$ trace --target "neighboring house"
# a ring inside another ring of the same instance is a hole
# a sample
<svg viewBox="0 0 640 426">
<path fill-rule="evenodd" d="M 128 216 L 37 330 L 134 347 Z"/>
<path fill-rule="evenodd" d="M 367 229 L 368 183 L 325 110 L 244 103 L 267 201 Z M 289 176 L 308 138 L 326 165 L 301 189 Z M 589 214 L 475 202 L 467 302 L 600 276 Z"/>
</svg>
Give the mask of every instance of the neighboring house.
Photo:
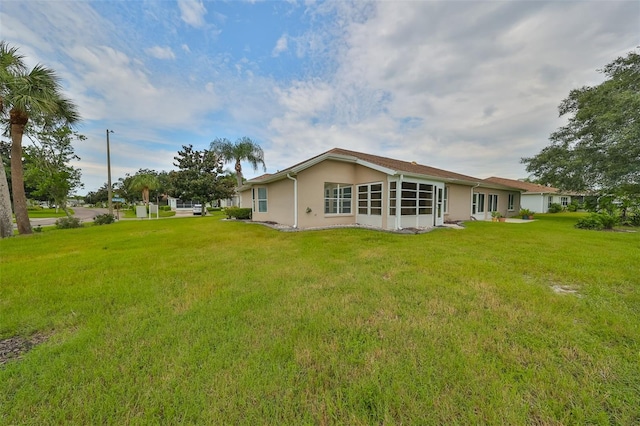
<svg viewBox="0 0 640 426">
<path fill-rule="evenodd" d="M 409 162 L 336 148 L 276 173 L 264 175 L 247 181 L 240 189 L 242 207 L 252 208 L 254 221 L 266 222 L 270 221 L 298 228 L 307 228 L 336 225 L 367 225 L 383 229 L 422 228 L 442 225 L 445 221 L 476 220 L 490 220 L 492 211 L 498 211 L 504 215 L 515 215 L 520 207 L 520 191 L 515 188 L 444 170 Z"/>
<path fill-rule="evenodd" d="M 578 194 L 563 192 L 556 188 L 542 185 L 515 180 L 497 177 L 491 177 L 485 180 L 486 182 L 505 185 L 520 189 L 524 191 L 521 196 L 521 200 L 522 207 L 537 213 L 546 213 L 551 205 L 556 202 L 566 208 L 572 202 L 572 197 Z"/>
</svg>

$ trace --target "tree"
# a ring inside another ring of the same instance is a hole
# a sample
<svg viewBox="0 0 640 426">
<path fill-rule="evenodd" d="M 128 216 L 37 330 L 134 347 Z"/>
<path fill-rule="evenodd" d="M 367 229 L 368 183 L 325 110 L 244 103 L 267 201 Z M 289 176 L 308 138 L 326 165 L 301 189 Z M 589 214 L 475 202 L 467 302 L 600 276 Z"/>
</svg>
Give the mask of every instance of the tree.
<svg viewBox="0 0 640 426">
<path fill-rule="evenodd" d="M 250 163 L 254 171 L 257 171 L 260 163 L 266 173 L 266 168 L 264 160 L 264 154 L 262 148 L 248 137 L 238 138 L 234 144 L 225 138 L 216 138 L 210 145 L 210 149 L 219 155 L 225 163 L 234 162 L 238 188 L 242 186 L 243 182 L 243 178 L 241 162 L 245 161 Z"/>
<path fill-rule="evenodd" d="M 600 70 L 608 77 L 603 83 L 592 87 L 588 86 L 572 90 L 559 106 L 559 116 L 569 115 L 568 124 L 560 128 L 550 136 L 550 144 L 534 157 L 523 158 L 527 171 L 532 173 L 540 181 L 565 190 L 583 191 L 587 190 L 610 194 L 618 193 L 622 190 L 626 195 L 640 194 L 640 53 L 630 52 L 627 56 L 618 58 Z"/>
<path fill-rule="evenodd" d="M 4 117 L 4 100 L 8 93 L 9 87 L 7 83 L 13 75 L 24 72 L 26 68 L 23 62 L 23 57 L 18 54 L 17 48 L 10 48 L 4 41 L 0 41 L 0 117 Z M 0 154 L 0 238 L 5 238 L 13 235 L 12 212 L 12 207 L 7 176 L 6 174 L 4 160 L 6 154 Z"/>
<path fill-rule="evenodd" d="M 87 194 L 85 198 L 86 203 L 94 205 L 100 203 L 108 203 L 108 183 L 105 182 L 97 191 L 92 191 Z"/>
<path fill-rule="evenodd" d="M 204 204 L 215 200 L 229 197 L 234 193 L 233 184 L 223 174 L 223 161 L 215 152 L 206 150 L 200 151 L 194 150 L 192 145 L 184 146 L 182 151 L 178 151 L 178 156 L 174 157 L 174 165 L 180 170 L 169 172 L 169 179 L 171 187 L 170 195 L 183 200 L 192 200 L 200 202 L 204 213 Z"/>
<path fill-rule="evenodd" d="M 129 184 L 129 188 L 135 191 L 142 192 L 142 199 L 144 203 L 148 206 L 149 202 L 149 191 L 157 189 L 159 184 L 158 179 L 155 173 L 149 173 L 139 173 L 134 176 Z"/>
<path fill-rule="evenodd" d="M 79 115 L 74 104 L 61 95 L 62 88 L 57 75 L 53 70 L 38 64 L 28 73 L 23 66 L 3 66 L 0 83 L 2 96 L 2 117 L 7 123 L 12 142 L 11 151 L 11 170 L 12 190 L 17 227 L 20 234 L 28 234 L 32 232 L 28 214 L 26 196 L 24 186 L 24 172 L 22 162 L 22 140 L 25 129 L 30 120 L 46 127 L 66 124 L 71 125 L 79 121 Z M 0 42 L 0 57 L 7 55 L 17 57 L 17 63 L 22 64 L 22 57 L 18 55 L 16 48 L 11 48 L 4 42 Z"/>
<path fill-rule="evenodd" d="M 34 144 L 25 148 L 25 184 L 29 184 L 35 188 L 34 195 L 44 197 L 48 201 L 53 200 L 54 204 L 61 207 L 67 216 L 71 216 L 67 208 L 67 200 L 71 192 L 82 187 L 80 170 L 69 165 L 69 161 L 80 158 L 73 151 L 72 140 L 85 141 L 86 137 L 74 131 L 67 124 L 56 128 L 44 129 L 33 136 L 29 136 Z"/>
</svg>

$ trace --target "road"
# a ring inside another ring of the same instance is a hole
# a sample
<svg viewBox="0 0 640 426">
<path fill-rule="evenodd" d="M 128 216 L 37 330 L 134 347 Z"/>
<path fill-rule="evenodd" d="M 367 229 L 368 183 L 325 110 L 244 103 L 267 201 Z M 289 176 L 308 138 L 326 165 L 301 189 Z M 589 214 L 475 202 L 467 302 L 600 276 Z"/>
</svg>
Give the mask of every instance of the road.
<svg viewBox="0 0 640 426">
<path fill-rule="evenodd" d="M 93 221 L 93 218 L 98 215 L 108 213 L 108 209 L 104 208 L 93 208 L 75 207 L 73 216 L 79 218 L 83 222 L 88 222 Z M 55 224 L 57 218 L 42 218 L 40 219 L 30 219 L 30 222 L 33 227 L 40 225 L 41 226 L 46 226 Z"/>
</svg>

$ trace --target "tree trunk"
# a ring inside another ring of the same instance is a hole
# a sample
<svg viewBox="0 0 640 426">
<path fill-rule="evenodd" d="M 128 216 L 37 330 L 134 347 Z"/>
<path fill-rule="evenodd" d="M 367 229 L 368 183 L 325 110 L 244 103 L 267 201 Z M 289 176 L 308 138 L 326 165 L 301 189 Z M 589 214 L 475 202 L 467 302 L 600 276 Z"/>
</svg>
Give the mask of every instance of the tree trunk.
<svg viewBox="0 0 640 426">
<path fill-rule="evenodd" d="M 22 113 L 11 110 L 11 136 L 12 140 L 11 151 L 11 169 L 12 189 L 17 226 L 19 234 L 31 234 L 32 230 L 27 209 L 27 202 L 24 184 L 24 177 L 22 159 L 22 147 L 21 145 L 24 129 L 27 120 Z"/>
<path fill-rule="evenodd" d="M 242 169 L 240 160 L 238 159 L 236 162 L 235 166 L 237 181 L 237 189 L 238 189 L 242 186 L 243 182 L 243 180 Z"/>
<path fill-rule="evenodd" d="M 12 210 L 10 195 L 9 189 L 3 162 L 0 156 L 0 238 L 5 238 L 13 235 Z"/>
</svg>

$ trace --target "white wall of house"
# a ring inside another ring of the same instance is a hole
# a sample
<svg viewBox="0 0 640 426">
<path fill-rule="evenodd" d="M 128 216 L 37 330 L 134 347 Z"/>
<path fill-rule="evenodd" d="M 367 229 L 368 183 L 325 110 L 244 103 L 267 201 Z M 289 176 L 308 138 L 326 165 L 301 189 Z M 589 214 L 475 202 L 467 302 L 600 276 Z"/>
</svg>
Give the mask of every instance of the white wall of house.
<svg viewBox="0 0 640 426">
<path fill-rule="evenodd" d="M 527 193 L 523 193 L 521 199 L 522 197 L 522 208 L 530 210 L 535 213 L 546 213 L 548 209 L 546 205 L 546 196 L 549 194 L 533 193 L 529 194 Z"/>
</svg>

